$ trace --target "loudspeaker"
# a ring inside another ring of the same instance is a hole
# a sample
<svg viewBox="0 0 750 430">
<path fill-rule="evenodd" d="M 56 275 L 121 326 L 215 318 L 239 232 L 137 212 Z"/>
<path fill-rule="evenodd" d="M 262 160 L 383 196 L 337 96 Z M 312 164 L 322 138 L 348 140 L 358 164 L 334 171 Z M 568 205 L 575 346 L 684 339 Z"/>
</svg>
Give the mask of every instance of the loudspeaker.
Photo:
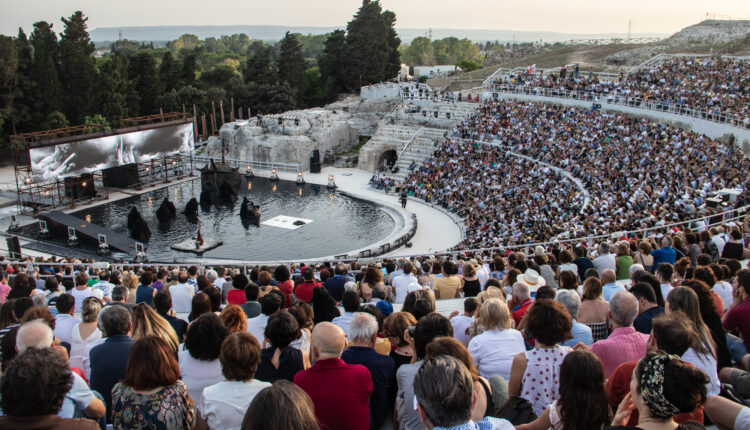
<svg viewBox="0 0 750 430">
<path fill-rule="evenodd" d="M 122 166 L 114 167 L 103 170 L 104 178 L 104 185 L 108 187 L 122 188 L 126 188 L 139 185 L 140 181 L 138 173 L 138 168 L 136 164 L 129 164 Z"/>
<path fill-rule="evenodd" d="M 321 171 L 321 166 L 319 162 L 314 162 L 311 158 L 310 167 L 310 173 L 320 173 Z"/>
<path fill-rule="evenodd" d="M 96 190 L 92 174 L 84 174 L 78 177 L 70 177 L 64 178 L 65 192 L 65 197 L 70 197 L 74 199 L 96 197 Z"/>
<path fill-rule="evenodd" d="M 22 258 L 20 242 L 18 236 L 11 236 L 6 239 L 6 241 L 10 258 L 14 259 L 17 258 Z"/>
<path fill-rule="evenodd" d="M 315 162 L 320 163 L 320 151 L 317 149 L 316 149 L 312 151 L 311 162 L 314 160 Z"/>
</svg>

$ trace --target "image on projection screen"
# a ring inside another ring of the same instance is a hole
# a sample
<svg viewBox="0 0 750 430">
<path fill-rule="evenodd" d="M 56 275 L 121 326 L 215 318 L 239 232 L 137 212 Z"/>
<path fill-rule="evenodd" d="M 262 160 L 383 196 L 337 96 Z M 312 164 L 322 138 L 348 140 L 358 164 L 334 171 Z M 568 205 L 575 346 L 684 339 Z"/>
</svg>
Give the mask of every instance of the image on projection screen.
<svg viewBox="0 0 750 430">
<path fill-rule="evenodd" d="M 90 173 L 109 168 L 135 163 L 142 163 L 171 154 L 192 150 L 194 146 L 193 123 L 187 123 L 141 131 L 102 137 L 45 147 L 30 149 L 32 173 L 35 181 L 44 181 Z"/>
</svg>

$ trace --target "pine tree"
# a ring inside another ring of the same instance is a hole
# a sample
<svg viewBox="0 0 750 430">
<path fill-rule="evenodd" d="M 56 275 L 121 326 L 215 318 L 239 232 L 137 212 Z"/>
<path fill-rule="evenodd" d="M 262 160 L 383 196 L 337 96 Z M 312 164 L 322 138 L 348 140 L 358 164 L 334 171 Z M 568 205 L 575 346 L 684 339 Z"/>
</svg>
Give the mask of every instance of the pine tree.
<svg viewBox="0 0 750 430">
<path fill-rule="evenodd" d="M 244 79 L 246 83 L 253 82 L 260 85 L 274 85 L 278 80 L 271 61 L 271 51 L 269 47 L 261 47 L 251 56 L 250 56 L 246 62 L 244 73 Z"/>
<path fill-rule="evenodd" d="M 157 70 L 155 61 L 151 53 L 145 51 L 141 51 L 130 57 L 127 70 L 128 77 L 131 82 L 136 93 L 140 95 L 138 115 L 150 115 L 156 113 L 159 107 L 156 103 L 157 98 L 161 96 L 162 92 L 162 85 Z"/>
<path fill-rule="evenodd" d="M 137 113 L 129 109 L 138 109 L 138 97 L 127 77 L 127 68 L 122 54 L 115 52 L 115 54 L 106 59 L 101 63 L 95 91 L 95 99 L 94 103 L 95 111 L 99 113 L 104 117 L 108 119 L 110 125 L 114 127 L 118 126 L 120 120 Z"/>
<path fill-rule="evenodd" d="M 342 30 L 336 30 L 330 34 L 325 43 L 323 54 L 318 62 L 320 67 L 321 79 L 328 88 L 328 93 L 339 93 L 349 90 L 345 73 L 346 73 L 347 50 L 346 39 L 346 33 Z"/>
<path fill-rule="evenodd" d="M 60 60 L 59 77 L 63 88 L 64 104 L 67 119 L 74 124 L 81 124 L 85 116 L 91 114 L 96 74 L 95 60 L 93 56 L 96 47 L 90 40 L 87 30 L 87 19 L 81 11 L 77 11 L 68 18 L 60 18 L 65 26 L 60 38 Z"/>
<path fill-rule="evenodd" d="M 16 46 L 16 50 L 18 58 L 17 79 L 17 83 L 14 98 L 14 108 L 12 114 L 12 126 L 14 133 L 31 130 L 35 128 L 32 122 L 32 110 L 34 103 L 34 88 L 32 79 L 33 59 L 33 52 L 32 47 L 23 29 L 19 28 L 18 35 L 14 42 Z"/>
<path fill-rule="evenodd" d="M 13 38 L 6 36 L 0 35 L 0 142 L 4 146 L 9 142 L 8 137 L 13 133 L 13 121 L 12 121 L 17 83 L 18 56 L 15 44 Z"/>
<path fill-rule="evenodd" d="M 182 84 L 186 86 L 191 86 L 194 82 L 196 77 L 197 59 L 195 52 L 184 56 L 182 67 Z"/>
<path fill-rule="evenodd" d="M 396 15 L 391 11 L 387 10 L 383 12 L 384 23 L 387 27 L 386 46 L 387 44 L 388 56 L 385 68 L 385 73 L 381 80 L 389 80 L 397 76 L 401 69 L 401 61 L 399 48 L 401 43 L 401 41 L 395 29 Z"/>
<path fill-rule="evenodd" d="M 164 85 L 164 91 L 167 92 L 175 89 L 179 89 L 181 86 L 183 75 L 183 67 L 175 58 L 169 50 L 164 55 L 161 63 L 159 67 L 159 75 Z"/>
<path fill-rule="evenodd" d="M 62 111 L 63 90 L 58 76 L 59 56 L 59 50 L 56 35 L 52 29 L 52 25 L 43 21 L 35 22 L 30 39 L 33 50 L 33 58 L 32 79 L 35 91 L 33 97 L 34 103 L 32 107 L 32 123 L 39 124 L 45 121 L 50 114 Z"/>
<path fill-rule="evenodd" d="M 383 12 L 378 0 L 363 0 L 362 5 L 352 20 L 347 24 L 347 49 L 349 61 L 348 75 L 350 88 L 357 88 L 361 86 L 388 80 L 396 76 L 400 67 L 398 48 L 400 41 L 395 32 L 395 14 L 390 11 Z"/>
<path fill-rule="evenodd" d="M 306 82 L 305 73 L 307 66 L 301 51 L 302 49 L 298 34 L 291 34 L 287 31 L 284 38 L 280 41 L 280 54 L 278 62 L 278 74 L 280 82 L 286 82 L 296 94 L 295 98 L 296 102 L 296 107 L 300 107 L 304 105 L 304 97 Z"/>
</svg>

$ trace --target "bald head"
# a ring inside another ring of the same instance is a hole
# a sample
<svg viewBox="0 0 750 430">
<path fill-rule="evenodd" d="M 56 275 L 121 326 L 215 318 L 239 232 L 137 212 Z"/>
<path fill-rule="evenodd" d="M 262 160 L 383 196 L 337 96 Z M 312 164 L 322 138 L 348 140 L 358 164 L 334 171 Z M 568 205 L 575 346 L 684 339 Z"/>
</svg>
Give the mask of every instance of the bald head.
<svg viewBox="0 0 750 430">
<path fill-rule="evenodd" d="M 614 283 L 616 280 L 616 272 L 610 269 L 605 269 L 602 273 L 600 277 L 602 284 L 607 284 Z"/>
<path fill-rule="evenodd" d="M 346 346 L 346 339 L 345 334 L 341 328 L 329 322 L 321 322 L 313 328 L 311 340 L 312 354 L 315 360 L 335 358 L 339 358 Z"/>
</svg>

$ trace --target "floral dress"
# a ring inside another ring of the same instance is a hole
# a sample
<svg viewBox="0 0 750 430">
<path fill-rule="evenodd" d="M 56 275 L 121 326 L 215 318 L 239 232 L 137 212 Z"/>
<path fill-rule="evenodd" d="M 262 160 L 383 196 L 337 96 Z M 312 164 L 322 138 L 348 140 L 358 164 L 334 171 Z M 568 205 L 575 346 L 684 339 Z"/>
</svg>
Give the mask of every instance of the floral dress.
<svg viewBox="0 0 750 430">
<path fill-rule="evenodd" d="M 193 402 L 189 396 L 187 386 L 179 379 L 174 385 L 164 387 L 160 391 L 150 394 L 138 394 L 132 388 L 120 383 L 116 384 L 112 390 L 112 400 L 113 428 L 121 429 L 174 430 L 192 428 L 194 417 L 194 409 Z"/>
</svg>

